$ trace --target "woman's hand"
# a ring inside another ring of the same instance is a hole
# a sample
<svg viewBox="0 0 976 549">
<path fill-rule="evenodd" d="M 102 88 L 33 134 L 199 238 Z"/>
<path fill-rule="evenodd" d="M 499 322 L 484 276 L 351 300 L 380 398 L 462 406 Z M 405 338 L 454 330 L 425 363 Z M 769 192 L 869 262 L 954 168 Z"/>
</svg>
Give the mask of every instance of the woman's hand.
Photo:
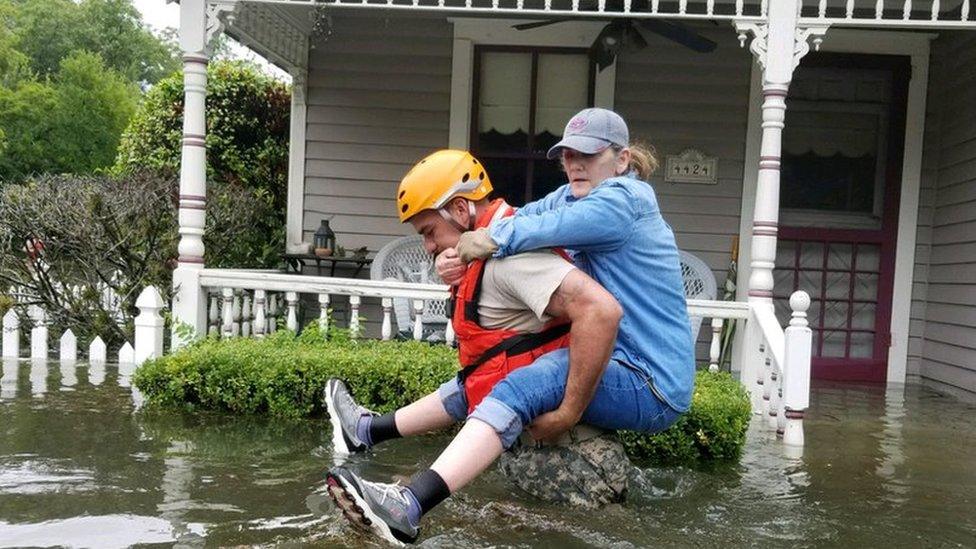
<svg viewBox="0 0 976 549">
<path fill-rule="evenodd" d="M 447 284 L 453 286 L 458 285 L 463 277 L 466 270 L 466 265 L 462 263 L 455 248 L 447 248 L 435 258 L 435 269 L 439 277 Z"/>
<path fill-rule="evenodd" d="M 498 246 L 489 235 L 487 228 L 482 228 L 472 231 L 468 231 L 461 234 L 456 248 L 461 261 L 466 264 L 475 259 L 485 259 L 491 256 L 494 252 L 498 250 Z"/>
</svg>

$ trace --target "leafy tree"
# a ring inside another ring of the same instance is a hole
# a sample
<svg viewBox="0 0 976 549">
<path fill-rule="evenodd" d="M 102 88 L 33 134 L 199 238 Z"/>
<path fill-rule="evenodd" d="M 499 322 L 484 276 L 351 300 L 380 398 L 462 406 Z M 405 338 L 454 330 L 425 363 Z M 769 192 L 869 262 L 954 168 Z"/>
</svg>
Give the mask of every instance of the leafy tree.
<svg viewBox="0 0 976 549">
<path fill-rule="evenodd" d="M 215 225 L 215 233 L 207 233 L 207 264 L 216 267 L 270 267 L 276 265 L 284 237 L 284 217 L 287 187 L 288 134 L 291 96 L 286 85 L 266 75 L 249 63 L 238 61 L 217 61 L 208 66 L 208 86 L 206 98 L 208 206 L 229 202 L 242 189 L 248 192 L 257 208 L 249 225 L 233 231 L 225 224 Z M 146 95 L 142 104 L 123 135 L 115 168 L 116 174 L 145 169 L 177 170 L 180 163 L 184 96 L 182 72 L 159 81 Z"/>
<path fill-rule="evenodd" d="M 48 172 L 89 173 L 112 164 L 122 132 L 135 111 L 139 93 L 138 88 L 118 73 L 106 67 L 98 55 L 79 50 L 62 59 L 57 73 L 42 81 L 30 79 L 21 81 L 12 87 L 0 87 L 0 127 L 4 128 L 4 154 L 0 155 L 0 179 L 12 180 L 21 178 L 31 173 Z"/>
<path fill-rule="evenodd" d="M 130 82 L 153 83 L 177 69 L 179 64 L 174 41 L 157 38 L 143 24 L 140 16 L 130 0 L 82 0 L 78 2 L 71 0 L 0 0 L 0 14 L 7 12 L 7 26 L 19 41 L 19 50 L 30 59 L 30 68 L 41 77 L 58 72 L 63 59 L 80 50 L 86 50 L 100 55 L 107 66 L 121 74 Z"/>
</svg>

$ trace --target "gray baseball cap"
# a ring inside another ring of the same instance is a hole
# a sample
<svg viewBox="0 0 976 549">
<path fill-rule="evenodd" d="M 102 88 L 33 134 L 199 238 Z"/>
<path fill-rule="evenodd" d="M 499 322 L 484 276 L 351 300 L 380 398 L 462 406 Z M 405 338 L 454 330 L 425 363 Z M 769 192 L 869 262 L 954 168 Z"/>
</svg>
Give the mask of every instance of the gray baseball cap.
<svg viewBox="0 0 976 549">
<path fill-rule="evenodd" d="M 588 108 L 579 112 L 570 119 L 565 128 L 562 140 L 548 150 L 547 158 L 553 159 L 560 155 L 562 148 L 568 148 L 588 154 L 593 154 L 601 151 L 612 145 L 627 147 L 629 143 L 629 134 L 627 126 L 621 116 L 614 112 L 603 108 Z"/>
</svg>

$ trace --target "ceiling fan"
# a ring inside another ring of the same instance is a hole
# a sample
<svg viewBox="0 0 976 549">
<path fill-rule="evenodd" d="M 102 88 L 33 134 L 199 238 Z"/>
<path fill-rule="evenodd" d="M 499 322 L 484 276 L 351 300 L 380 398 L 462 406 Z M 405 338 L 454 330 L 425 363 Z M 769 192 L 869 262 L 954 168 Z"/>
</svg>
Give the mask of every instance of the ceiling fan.
<svg viewBox="0 0 976 549">
<path fill-rule="evenodd" d="M 712 52 L 718 46 L 715 42 L 699 34 L 685 25 L 658 19 L 617 18 L 608 23 L 601 31 L 589 49 L 589 57 L 602 70 L 611 64 L 620 50 L 627 46 L 639 51 L 648 45 L 641 31 L 652 32 L 700 53 Z M 518 24 L 512 27 L 518 30 L 527 30 L 571 20 L 564 18 L 546 21 Z"/>
</svg>

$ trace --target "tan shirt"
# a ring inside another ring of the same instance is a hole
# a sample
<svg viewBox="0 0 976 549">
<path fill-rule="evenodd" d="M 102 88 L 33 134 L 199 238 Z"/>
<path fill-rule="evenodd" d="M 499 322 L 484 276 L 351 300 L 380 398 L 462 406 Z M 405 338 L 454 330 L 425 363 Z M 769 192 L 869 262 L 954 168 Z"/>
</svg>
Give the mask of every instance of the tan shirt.
<svg viewBox="0 0 976 549">
<path fill-rule="evenodd" d="M 499 259 L 491 259 L 486 262 L 481 295 L 478 309 L 482 326 L 489 328 L 503 328 L 526 332 L 538 332 L 551 318 L 545 311 L 552 295 L 570 271 L 576 268 L 570 262 L 551 251 L 538 251 L 519 254 Z"/>
</svg>

